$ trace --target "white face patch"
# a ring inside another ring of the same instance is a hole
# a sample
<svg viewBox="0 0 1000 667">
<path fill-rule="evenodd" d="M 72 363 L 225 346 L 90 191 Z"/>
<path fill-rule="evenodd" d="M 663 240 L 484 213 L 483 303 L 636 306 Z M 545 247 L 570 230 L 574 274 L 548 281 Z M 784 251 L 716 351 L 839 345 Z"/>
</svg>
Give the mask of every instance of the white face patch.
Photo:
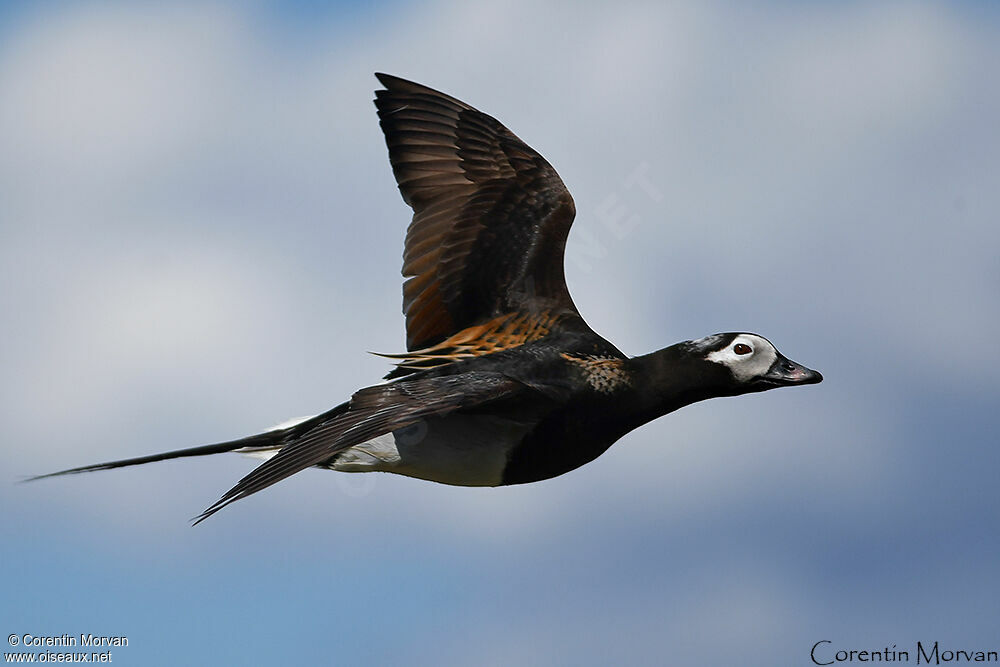
<svg viewBox="0 0 1000 667">
<path fill-rule="evenodd" d="M 747 382 L 766 373 L 777 359 L 777 351 L 771 343 L 762 337 L 752 334 L 739 334 L 723 349 L 711 352 L 706 356 L 707 360 L 727 366 L 739 382 Z"/>
</svg>

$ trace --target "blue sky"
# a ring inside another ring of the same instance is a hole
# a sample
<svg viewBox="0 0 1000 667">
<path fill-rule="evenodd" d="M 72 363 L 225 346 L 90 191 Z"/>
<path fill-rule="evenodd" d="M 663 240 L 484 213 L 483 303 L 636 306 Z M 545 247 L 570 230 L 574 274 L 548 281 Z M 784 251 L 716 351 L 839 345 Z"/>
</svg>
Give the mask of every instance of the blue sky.
<svg viewBox="0 0 1000 667">
<path fill-rule="evenodd" d="M 0 626 L 9 633 L 127 635 L 131 646 L 113 651 L 117 664 L 322 662 L 463 665 L 631 663 L 809 665 L 809 648 L 820 639 L 847 650 L 929 643 L 1000 651 L 1000 492 L 996 483 L 1000 308 L 1000 160 L 999 17 L 981 3 L 530 3 L 355 4 L 95 3 L 18 6 L 0 15 L 0 300 L 5 316 L 0 412 L 8 482 L 0 485 L 4 585 Z M 497 117 L 549 159 L 576 197 L 578 216 L 566 252 L 569 290 L 590 325 L 631 355 L 723 330 L 755 330 L 827 378 L 817 386 L 701 403 L 647 425 L 580 470 L 540 484 L 498 489 L 452 488 L 404 478 L 306 471 L 191 528 L 187 522 L 255 464 L 238 456 L 220 456 L 20 485 L 22 475 L 237 437 L 332 406 L 388 370 L 383 360 L 364 353 L 403 349 L 399 267 L 408 210 L 397 194 L 371 102 L 375 71 L 391 72 L 442 89 Z"/>
</svg>

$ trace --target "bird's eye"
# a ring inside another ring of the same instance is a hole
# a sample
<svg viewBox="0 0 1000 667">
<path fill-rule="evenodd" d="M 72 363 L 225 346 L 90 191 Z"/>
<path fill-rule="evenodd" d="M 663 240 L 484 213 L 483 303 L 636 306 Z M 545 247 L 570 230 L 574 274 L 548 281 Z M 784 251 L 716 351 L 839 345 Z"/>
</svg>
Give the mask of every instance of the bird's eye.
<svg viewBox="0 0 1000 667">
<path fill-rule="evenodd" d="M 742 343 L 738 343 L 733 347 L 733 351 L 738 355 L 744 355 L 752 353 L 752 349 L 749 345 Z"/>
</svg>

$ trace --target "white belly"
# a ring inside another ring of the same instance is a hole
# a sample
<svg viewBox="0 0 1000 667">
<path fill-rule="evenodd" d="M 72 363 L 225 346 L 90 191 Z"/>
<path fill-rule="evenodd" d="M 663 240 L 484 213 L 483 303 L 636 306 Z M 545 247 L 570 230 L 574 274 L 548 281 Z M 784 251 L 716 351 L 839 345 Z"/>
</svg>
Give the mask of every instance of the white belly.
<svg viewBox="0 0 1000 667">
<path fill-rule="evenodd" d="M 361 472 L 384 471 L 449 484 L 467 486 L 495 486 L 501 484 L 510 449 L 518 443 L 530 425 L 501 419 L 477 416 L 454 415 L 447 418 L 425 422 L 387 434 L 350 448 L 341 453 L 330 468 L 346 472 Z"/>
</svg>

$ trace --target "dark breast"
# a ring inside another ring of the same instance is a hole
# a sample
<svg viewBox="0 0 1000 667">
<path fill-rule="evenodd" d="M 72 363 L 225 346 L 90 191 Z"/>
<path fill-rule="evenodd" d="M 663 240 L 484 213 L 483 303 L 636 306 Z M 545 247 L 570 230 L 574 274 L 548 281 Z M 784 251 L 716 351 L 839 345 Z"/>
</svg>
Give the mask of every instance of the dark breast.
<svg viewBox="0 0 1000 667">
<path fill-rule="evenodd" d="M 511 452 L 504 473 L 503 484 L 514 484 L 532 482 L 561 475 L 595 459 L 631 428 L 630 420 L 625 416 L 632 391 L 632 376 L 617 350 L 603 354 L 560 353 L 558 366 L 565 375 L 572 397 L 556 409 L 546 414 Z"/>
<path fill-rule="evenodd" d="M 610 410 L 608 405 L 590 401 L 572 403 L 548 414 L 511 452 L 503 476 L 503 484 L 507 485 L 533 482 L 558 476 L 581 466 L 597 458 L 624 434 L 622 426 L 614 420 L 614 410 Z"/>
</svg>

